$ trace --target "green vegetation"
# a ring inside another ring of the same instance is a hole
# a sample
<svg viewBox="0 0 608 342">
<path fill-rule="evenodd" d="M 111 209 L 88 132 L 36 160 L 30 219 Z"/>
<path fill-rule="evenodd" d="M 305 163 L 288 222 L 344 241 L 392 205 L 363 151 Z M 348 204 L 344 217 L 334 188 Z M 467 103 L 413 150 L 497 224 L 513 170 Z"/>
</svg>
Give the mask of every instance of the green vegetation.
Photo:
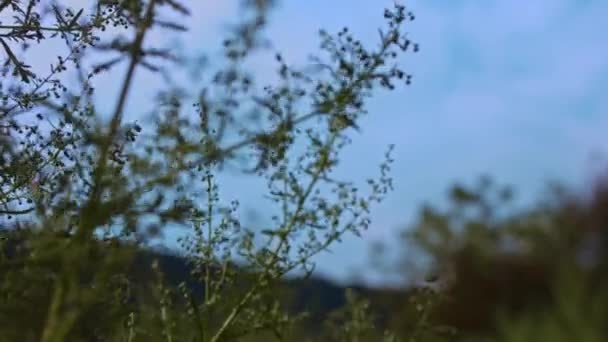
<svg viewBox="0 0 608 342">
<path fill-rule="evenodd" d="M 476 187 L 457 185 L 450 190 L 450 205 L 445 211 L 428 206 L 422 209 L 418 220 L 408 235 L 408 239 L 430 256 L 442 287 L 441 293 L 444 299 L 433 312 L 432 322 L 454 328 L 460 340 L 537 341 L 605 340 L 608 333 L 606 302 L 608 279 L 607 265 L 608 241 L 608 185 L 607 178 L 601 176 L 591 190 L 584 194 L 555 186 L 535 204 L 516 211 L 511 204 L 515 192 L 509 187 L 499 187 L 487 178 L 481 178 Z"/>
<path fill-rule="evenodd" d="M 151 30 L 177 34 L 186 30 L 179 20 L 169 21 L 164 15 L 197 16 L 178 0 L 95 0 L 86 8 L 72 8 L 60 2 L 2 0 L 0 14 L 11 20 L 0 23 L 0 49 L 4 61 L 0 91 L 0 341 L 357 341 L 442 341 L 465 340 L 525 341 L 542 340 L 606 341 L 606 260 L 608 187 L 601 181 L 589 201 L 557 194 L 526 212 L 507 211 L 512 192 L 484 180 L 478 189 L 456 186 L 451 193 L 453 206 L 445 212 L 426 206 L 403 246 L 414 246 L 433 261 L 437 282 L 395 290 L 358 287 L 344 289 L 310 276 L 315 266 L 311 259 L 349 234 L 358 235 L 369 226 L 371 209 L 392 189 L 390 145 L 376 177 L 363 184 L 335 178 L 334 170 L 359 123 L 371 92 L 409 84 L 412 77 L 397 66 L 403 54 L 419 49 L 402 30 L 415 17 L 399 3 L 384 11 L 385 24 L 376 47 L 367 47 L 345 28 L 334 34 L 320 30 L 321 52 L 311 60 L 315 68 L 292 66 L 277 52 L 277 84 L 259 86 L 245 66 L 253 53 L 264 49 L 264 29 L 274 1 L 245 1 L 240 22 L 226 35 L 219 69 L 195 63 L 203 58 L 149 43 Z M 270 226 L 250 227 L 240 221 L 238 199 L 222 197 L 218 174 L 227 167 L 267 180 L 266 196 L 274 213 Z M 165 78 L 153 101 L 155 112 L 137 122 L 127 122 L 126 105 L 130 97 L 142 95 L 133 86 L 135 73 L 145 71 Z M 111 73 L 122 76 L 112 112 L 103 114 L 93 101 L 99 76 Z M 171 227 L 179 227 L 184 234 L 180 256 L 149 250 L 150 240 L 161 237 Z M 30 52 L 46 43 L 65 46 L 65 54 L 57 57 L 46 72 L 29 65 Z M 188 73 L 199 68 L 203 85 L 175 82 L 180 72 Z M 295 279 L 285 279 L 294 270 L 306 276 Z"/>
<path fill-rule="evenodd" d="M 345 28 L 334 35 L 321 30 L 321 53 L 312 59 L 317 72 L 289 65 L 277 52 L 278 82 L 261 87 L 244 67 L 253 52 L 265 49 L 263 32 L 272 1 L 245 1 L 241 18 L 223 41 L 224 59 L 217 70 L 203 70 L 205 85 L 187 87 L 175 80 L 180 72 L 188 73 L 201 56 L 183 54 L 149 43 L 152 29 L 169 34 L 186 31 L 180 20 L 166 20 L 167 14 L 181 18 L 192 15 L 186 6 L 174 0 L 95 1 L 87 8 L 73 8 L 61 3 L 9 0 L 0 2 L 0 12 L 13 20 L 0 26 L 0 43 L 5 59 L 1 89 L 2 105 L 1 119 L 2 135 L 0 212 L 6 241 L 2 265 L 2 337 L 11 340 L 63 341 L 68 340 L 177 340 L 222 341 L 243 339 L 261 334 L 281 337 L 300 317 L 288 314 L 274 294 L 275 283 L 287 273 L 298 270 L 310 275 L 314 267 L 311 258 L 350 233 L 357 234 L 369 226 L 370 208 L 392 188 L 389 172 L 390 146 L 376 178 L 370 178 L 365 189 L 332 175 L 343 147 L 349 144 L 351 129 L 365 113 L 365 101 L 377 87 L 395 89 L 394 83 L 409 84 L 409 77 L 393 62 L 413 45 L 402 32 L 403 25 L 414 18 L 401 4 L 385 11 L 386 25 L 376 47 L 367 48 Z M 269 227 L 245 227 L 237 215 L 238 199 L 222 199 L 216 174 L 228 166 L 266 179 L 275 214 Z M 133 260 L 150 239 L 160 236 L 171 225 L 183 227 L 189 232 L 181 241 L 188 262 L 189 284 L 200 284 L 198 296 L 188 284 L 170 284 L 155 262 L 142 273 L 151 280 L 134 282 Z M 125 121 L 128 98 L 140 95 L 133 87 L 135 74 L 143 69 L 165 78 L 154 100 L 156 111 L 141 123 Z M 117 72 L 121 66 L 126 67 L 110 117 L 99 112 L 93 100 L 98 75 Z M 28 52 L 45 43 L 65 44 L 66 54 L 58 57 L 46 74 L 28 64 Z"/>
</svg>

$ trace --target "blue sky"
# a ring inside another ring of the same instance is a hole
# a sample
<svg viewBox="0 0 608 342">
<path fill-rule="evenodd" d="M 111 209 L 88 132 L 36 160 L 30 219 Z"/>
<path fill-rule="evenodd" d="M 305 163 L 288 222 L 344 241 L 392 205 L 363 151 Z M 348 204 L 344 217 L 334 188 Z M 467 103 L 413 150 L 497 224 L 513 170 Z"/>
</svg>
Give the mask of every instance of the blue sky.
<svg viewBox="0 0 608 342">
<path fill-rule="evenodd" d="M 592 168 L 589 161 L 593 153 L 608 153 L 608 97 L 602 95 L 608 87 L 608 45 L 605 38 L 608 31 L 608 2 L 603 0 L 412 0 L 405 3 L 416 13 L 417 20 L 409 26 L 410 37 L 421 43 L 421 53 L 404 57 L 403 63 L 414 76 L 413 86 L 390 93 L 380 92 L 369 104 L 370 115 L 362 123 L 362 132 L 345 152 L 342 166 L 338 172 L 355 180 L 362 180 L 376 173 L 386 145 L 396 143 L 394 173 L 396 190 L 375 212 L 372 227 L 362 238 L 349 238 L 317 259 L 319 272 L 338 280 L 348 280 L 355 273 L 363 273 L 366 279 L 379 280 L 370 269 L 368 261 L 368 245 L 373 240 L 391 241 L 405 224 L 411 221 L 417 205 L 426 200 L 439 201 L 446 187 L 456 180 L 471 181 L 480 173 L 488 173 L 500 181 L 515 184 L 524 198 L 529 198 L 540 190 L 546 180 L 553 179 L 576 185 L 587 179 Z M 391 5 L 392 1 L 368 0 L 282 0 L 273 14 L 267 35 L 290 62 L 303 63 L 307 55 L 318 50 L 318 28 L 334 31 L 346 25 L 365 42 L 374 43 L 382 20 L 383 7 Z M 192 6 L 195 16 L 187 21 L 192 30 L 183 40 L 203 51 L 217 52 L 225 22 L 235 19 L 239 8 L 234 0 L 197 0 Z M 264 185 L 254 179 L 225 175 L 224 196 L 240 198 L 245 212 L 256 207 L 255 190 L 264 191 Z M 149 99 L 160 79 L 140 71 L 136 78 L 138 93 L 132 96 L 128 105 L 129 118 L 139 118 L 142 108 L 149 109 Z M 97 100 L 101 108 L 111 108 L 117 77 L 106 77 L 99 80 Z M 262 81 L 274 69 L 273 61 L 262 56 L 252 63 Z M 245 186 L 251 190 L 243 197 L 241 191 Z M 162 40 L 168 38 L 157 35 L 151 39 Z"/>
<path fill-rule="evenodd" d="M 410 27 L 411 37 L 421 43 L 421 53 L 406 56 L 404 62 L 414 77 L 413 87 L 389 93 L 379 93 L 370 103 L 370 115 L 362 125 L 363 131 L 346 153 L 342 170 L 345 175 L 373 175 L 384 145 L 396 143 L 394 170 L 396 190 L 375 212 L 373 228 L 361 239 L 351 238 L 318 259 L 321 273 L 347 280 L 351 274 L 368 269 L 368 242 L 378 239 L 389 241 L 412 218 L 418 203 L 427 200 L 439 200 L 450 183 L 456 180 L 471 181 L 481 173 L 488 173 L 500 181 L 516 185 L 524 198 L 529 198 L 542 189 L 546 180 L 553 179 L 576 185 L 587 179 L 592 169 L 589 161 L 593 153 L 608 152 L 608 98 L 601 95 L 608 87 L 608 46 L 605 42 L 605 34 L 608 30 L 608 1 L 537 0 L 533 1 L 489 0 L 450 1 L 427 0 L 407 2 L 418 18 Z M 370 42 L 377 37 L 376 27 L 380 25 L 382 1 L 344 0 L 316 1 L 285 1 L 274 17 L 275 21 L 270 33 L 279 48 L 295 58 L 316 47 L 315 32 L 320 26 L 335 30 L 344 25 L 350 26 L 357 35 Z"/>
<path fill-rule="evenodd" d="M 377 240 L 390 241 L 404 225 L 412 219 L 418 205 L 425 200 L 438 201 L 449 184 L 456 180 L 471 181 L 480 173 L 489 173 L 498 180 L 516 185 L 525 198 L 539 191 L 547 179 L 555 179 L 578 185 L 589 173 L 588 160 L 593 151 L 608 151 L 608 139 L 604 138 L 608 125 L 608 101 L 602 98 L 601 92 L 608 87 L 608 50 L 602 32 L 608 32 L 608 24 L 604 19 L 608 11 L 608 3 L 600 1 L 539 0 L 530 2 L 505 0 L 449 1 L 428 0 L 407 2 L 418 18 L 410 27 L 411 37 L 421 43 L 421 53 L 406 56 L 403 62 L 414 76 L 413 87 L 389 93 L 381 92 L 370 102 L 370 116 L 364 121 L 362 133 L 346 151 L 340 173 L 358 181 L 375 174 L 385 146 L 396 143 L 394 171 L 396 190 L 374 213 L 372 228 L 361 238 L 351 237 L 317 258 L 319 272 L 338 280 L 349 280 L 356 274 L 377 282 L 382 278 L 370 270 L 368 258 L 368 243 Z M 310 0 L 305 2 L 283 0 L 272 16 L 268 36 L 290 62 L 303 63 L 307 54 L 315 52 L 318 45 L 317 30 L 322 27 L 334 32 L 346 24 L 362 41 L 375 42 L 378 27 L 382 24 L 382 1 L 358 0 Z M 204 13 L 202 18 L 195 17 L 192 25 L 194 36 L 201 41 L 201 49 L 218 46 L 222 25 L 238 11 L 235 2 L 207 2 L 206 7 L 194 13 Z M 264 209 L 256 208 L 259 199 L 252 190 L 243 197 L 242 188 L 265 190 L 255 179 L 226 176 L 222 189 L 225 196 L 240 198 L 245 212 L 250 209 L 258 210 L 263 217 Z M 262 80 L 274 67 L 270 58 L 259 57 L 253 65 Z"/>
</svg>

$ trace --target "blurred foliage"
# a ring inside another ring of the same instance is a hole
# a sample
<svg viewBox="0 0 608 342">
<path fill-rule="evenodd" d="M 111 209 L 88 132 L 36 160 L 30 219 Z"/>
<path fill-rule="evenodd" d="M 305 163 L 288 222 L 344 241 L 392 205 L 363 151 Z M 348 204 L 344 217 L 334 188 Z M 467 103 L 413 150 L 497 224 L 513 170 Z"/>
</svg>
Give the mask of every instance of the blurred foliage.
<svg viewBox="0 0 608 342">
<path fill-rule="evenodd" d="M 554 185 L 550 187 L 550 191 L 534 204 L 522 209 L 515 209 L 513 188 L 498 186 L 485 176 L 474 186 L 455 185 L 449 192 L 450 206 L 442 209 L 426 206 L 422 208 L 418 220 L 405 236 L 432 260 L 430 274 L 445 298 L 431 315 L 434 322 L 455 328 L 461 339 L 468 340 L 474 337 L 510 341 L 570 341 L 577 340 L 592 341 L 608 339 L 608 317 L 605 310 L 608 291 L 608 177 L 599 177 L 592 188 L 581 192 Z"/>
<path fill-rule="evenodd" d="M 608 310 L 606 305 L 608 301 L 607 290 L 591 291 L 585 288 L 580 279 L 582 275 L 571 272 L 565 274 L 563 278 L 555 282 L 554 294 L 555 302 L 550 306 L 536 310 L 531 310 L 518 317 L 506 317 L 501 320 L 499 315 L 498 329 L 498 337 L 492 340 L 508 342 L 521 342 L 545 340 L 556 341 L 605 341 L 608 334 L 607 324 Z"/>
</svg>

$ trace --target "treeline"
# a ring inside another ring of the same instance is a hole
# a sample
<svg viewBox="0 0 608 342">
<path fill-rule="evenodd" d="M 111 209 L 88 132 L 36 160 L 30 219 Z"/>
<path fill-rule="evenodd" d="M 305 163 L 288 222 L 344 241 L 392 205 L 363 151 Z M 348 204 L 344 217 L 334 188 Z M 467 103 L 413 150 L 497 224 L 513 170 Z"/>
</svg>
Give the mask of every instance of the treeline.
<svg viewBox="0 0 608 342">
<path fill-rule="evenodd" d="M 267 332 L 251 336 L 245 340 L 332 341 L 340 338 L 369 341 L 385 338 L 385 331 L 397 340 L 415 339 L 419 341 L 460 341 L 481 340 L 504 341 L 568 340 L 601 341 L 607 336 L 608 265 L 606 255 L 608 248 L 608 183 L 601 179 L 590 192 L 583 193 L 555 191 L 545 196 L 532 207 L 514 212 L 502 210 L 512 199 L 512 189 L 498 187 L 485 179 L 477 187 L 455 186 L 449 192 L 452 205 L 443 211 L 424 206 L 415 224 L 407 229 L 407 245 L 434 257 L 426 286 L 408 286 L 402 289 L 367 288 L 355 285 L 345 288 L 316 277 L 276 280 L 265 294 L 269 304 L 278 299 L 284 313 L 300 318 L 276 336 Z M 117 242 L 119 248 L 134 250 L 135 255 L 124 278 L 108 284 L 88 313 L 81 316 L 71 336 L 84 340 L 109 340 L 108 332 L 126 329 L 132 316 L 138 338 L 150 340 L 161 337 L 162 311 L 171 321 L 173 340 L 187 340 L 191 330 L 188 301 L 204 301 L 204 286 L 192 276 L 194 267 L 185 257 L 147 250 Z M 8 280 L 19 281 L 21 291 L 12 293 L 2 303 L 0 330 L 7 340 L 18 340 L 29 334 L 32 340 L 37 340 L 45 324 L 51 297 L 48 291 L 48 281 L 54 265 L 49 259 L 37 266 L 20 264 L 20 253 L 27 253 L 27 244 L 43 239 L 40 232 L 13 231 L 4 235 L 2 271 L 5 285 Z M 255 281 L 255 275 L 234 265 L 241 282 L 230 289 L 235 298 Z M 108 246 L 108 242 L 99 241 L 100 253 Z M 88 260 L 91 268 L 97 260 Z M 87 280 L 82 278 L 82 286 L 87 286 Z"/>
</svg>

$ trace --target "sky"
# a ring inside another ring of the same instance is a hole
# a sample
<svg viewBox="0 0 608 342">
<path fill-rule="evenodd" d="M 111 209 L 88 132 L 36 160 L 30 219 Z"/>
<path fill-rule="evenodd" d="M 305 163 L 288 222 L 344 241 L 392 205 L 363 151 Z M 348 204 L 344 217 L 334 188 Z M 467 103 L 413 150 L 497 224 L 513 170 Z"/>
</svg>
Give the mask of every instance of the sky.
<svg viewBox="0 0 608 342">
<path fill-rule="evenodd" d="M 404 3 L 416 14 L 416 20 L 408 26 L 409 37 L 421 44 L 420 53 L 406 55 L 402 61 L 414 78 L 412 86 L 392 92 L 378 92 L 368 104 L 370 115 L 361 122 L 361 133 L 353 137 L 354 143 L 346 149 L 338 174 L 359 181 L 376 174 L 386 146 L 395 143 L 393 174 L 396 189 L 374 212 L 372 226 L 361 238 L 351 237 L 317 258 L 318 273 L 343 283 L 359 278 L 375 284 L 387 279 L 373 271 L 369 261 L 369 246 L 372 241 L 395 241 L 398 234 L 414 217 L 417 207 L 424 201 L 436 202 L 441 200 L 447 187 L 455 181 L 473 182 L 479 174 L 489 174 L 499 182 L 515 185 L 523 199 L 531 198 L 541 190 L 547 180 L 555 180 L 572 185 L 581 185 L 595 168 L 590 160 L 608 152 L 608 97 L 601 95 L 608 87 L 608 46 L 605 42 L 605 34 L 608 30 L 608 2 L 603 0 L 411 0 Z M 303 63 L 307 55 L 318 50 L 318 30 L 323 27 L 332 33 L 347 25 L 363 42 L 374 43 L 377 39 L 377 28 L 382 25 L 383 8 L 393 1 L 369 0 L 282 0 L 272 14 L 267 36 L 290 63 Z M 238 5 L 234 0 L 198 0 L 190 6 L 194 15 L 185 24 L 192 29 L 183 39 L 187 44 L 203 51 L 217 51 L 227 22 L 238 17 Z M 222 190 L 225 196 L 240 198 L 244 212 L 256 209 L 256 191 L 264 192 L 264 184 L 255 179 L 226 175 Z M 137 118 L 150 103 L 149 99 L 159 79 L 138 71 L 135 87 L 139 92 L 130 98 L 127 108 L 128 117 Z M 99 79 L 97 100 L 101 108 L 111 108 L 117 78 L 109 76 Z M 275 64 L 260 57 L 253 65 L 259 78 L 265 79 Z M 151 39 L 163 40 L 174 39 L 156 34 Z M 241 190 L 246 187 L 251 190 L 244 197 Z"/>
<path fill-rule="evenodd" d="M 411 219 L 421 201 L 439 201 L 452 181 L 473 181 L 480 173 L 487 173 L 498 181 L 515 185 L 524 199 L 534 197 L 550 179 L 576 186 L 589 178 L 594 166 L 589 162 L 595 154 L 608 152 L 608 98 L 601 95 L 608 87 L 608 45 L 604 44 L 607 30 L 608 1 L 537 0 L 531 1 L 492 0 L 444 1 L 438 0 L 412 1 L 405 2 L 417 16 L 409 30 L 410 36 L 421 44 L 421 53 L 406 56 L 404 62 L 409 72 L 414 74 L 414 84 L 408 89 L 378 94 L 370 104 L 370 117 L 361 124 L 363 130 L 345 157 L 343 165 L 346 174 L 358 173 L 371 174 L 386 144 L 395 143 L 395 191 L 375 213 L 372 228 L 362 239 L 353 238 L 336 247 L 331 255 L 323 255 L 319 266 L 323 273 L 345 280 L 368 266 L 368 244 L 372 240 L 392 241 Z M 284 36 L 294 35 L 298 44 L 292 47 L 297 50 L 317 26 L 336 28 L 345 24 L 364 37 L 376 38 L 375 26 L 379 26 L 380 1 L 348 1 L 329 1 L 285 2 L 280 17 L 296 31 L 280 30 Z M 289 38 L 280 37 L 285 49 L 289 49 Z"/>
</svg>

